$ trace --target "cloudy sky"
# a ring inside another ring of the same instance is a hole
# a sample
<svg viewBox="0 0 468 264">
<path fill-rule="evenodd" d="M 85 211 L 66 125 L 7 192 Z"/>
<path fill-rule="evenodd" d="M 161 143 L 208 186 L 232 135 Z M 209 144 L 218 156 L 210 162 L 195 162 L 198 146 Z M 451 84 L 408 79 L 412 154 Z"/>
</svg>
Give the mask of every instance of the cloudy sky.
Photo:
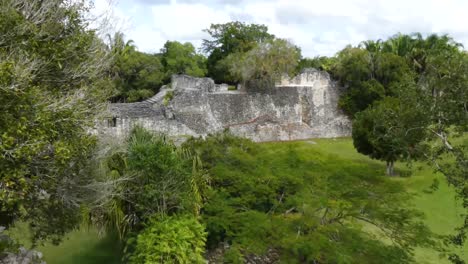
<svg viewBox="0 0 468 264">
<path fill-rule="evenodd" d="M 209 27 L 211 23 L 223 23 L 236 20 L 251 23 L 264 24 L 268 26 L 270 32 L 279 37 L 289 39 L 301 48 L 304 56 L 332 55 L 348 44 L 355 44 L 368 39 L 384 39 L 399 32 L 404 33 L 420 32 L 425 34 L 432 33 L 447 33 L 468 48 L 468 0 L 115 0 L 111 4 L 114 16 L 116 18 L 115 27 L 123 31 L 128 39 L 133 39 L 139 50 L 147 52 L 158 52 L 167 40 L 175 40 L 183 42 L 191 42 L 198 48 L 202 39 L 209 37 L 202 30 Z M 95 12 L 102 12 L 109 7 L 108 0 L 95 0 Z"/>
</svg>

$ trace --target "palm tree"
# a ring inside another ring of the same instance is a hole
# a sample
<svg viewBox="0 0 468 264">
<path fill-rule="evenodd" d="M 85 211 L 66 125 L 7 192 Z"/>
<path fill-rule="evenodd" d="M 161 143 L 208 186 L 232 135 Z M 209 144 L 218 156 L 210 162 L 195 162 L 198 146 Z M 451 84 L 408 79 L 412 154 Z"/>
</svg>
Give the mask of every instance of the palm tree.
<svg viewBox="0 0 468 264">
<path fill-rule="evenodd" d="M 109 34 L 106 35 L 108 40 L 108 49 L 113 59 L 113 64 L 111 70 L 111 75 L 114 80 L 119 80 L 122 74 L 122 60 L 127 59 L 130 54 L 135 51 L 136 48 L 133 40 L 129 40 L 125 42 L 125 38 L 123 32 L 116 32 L 113 37 Z"/>
<path fill-rule="evenodd" d="M 370 66 L 371 72 L 371 78 L 374 78 L 376 70 L 376 62 L 378 54 L 382 52 L 383 44 L 382 46 L 383 43 L 381 39 L 376 40 L 378 41 L 370 40 L 364 41 L 359 44 L 359 48 L 367 50 L 369 55 L 368 62 Z"/>
<path fill-rule="evenodd" d="M 383 47 L 383 43 L 381 39 L 379 39 L 375 41 L 373 40 L 369 40 L 361 42 L 359 45 L 360 48 L 363 48 L 368 51 L 372 53 L 378 53 L 382 51 Z"/>
<path fill-rule="evenodd" d="M 108 42 L 108 47 L 111 53 L 116 56 L 116 55 L 121 56 L 127 56 L 130 52 L 135 50 L 134 40 L 129 40 L 125 42 L 125 38 L 123 33 L 121 32 L 116 32 L 113 37 L 109 34 L 107 34 Z"/>
<path fill-rule="evenodd" d="M 399 56 L 405 57 L 412 52 L 412 51 L 414 47 L 414 40 L 412 36 L 399 33 L 399 34 L 396 35 L 387 40 L 383 45 L 382 51 L 387 52 L 393 53 Z"/>
<path fill-rule="evenodd" d="M 442 53 L 447 52 L 451 54 L 458 52 L 462 45 L 462 44 L 455 42 L 450 36 L 446 35 L 442 35 L 432 34 L 426 37 L 425 39 L 419 34 L 414 34 L 415 38 L 415 43 L 413 51 L 411 55 L 411 59 L 414 67 L 418 73 L 422 73 L 426 71 L 429 56 L 439 55 Z"/>
</svg>

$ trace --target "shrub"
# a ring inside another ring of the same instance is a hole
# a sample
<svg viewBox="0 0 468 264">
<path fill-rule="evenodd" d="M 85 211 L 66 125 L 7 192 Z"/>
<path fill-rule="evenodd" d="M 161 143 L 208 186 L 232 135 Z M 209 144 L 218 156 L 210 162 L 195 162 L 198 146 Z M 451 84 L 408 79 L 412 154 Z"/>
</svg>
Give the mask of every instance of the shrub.
<svg viewBox="0 0 468 264">
<path fill-rule="evenodd" d="M 173 99 L 174 93 L 173 91 L 167 91 L 165 95 L 164 94 L 163 102 L 164 106 L 167 106 L 172 99 Z"/>
<path fill-rule="evenodd" d="M 221 243 L 231 245 L 232 250 L 227 251 L 224 256 L 224 263 L 239 263 L 243 256 L 255 255 L 262 257 L 273 249 L 283 263 L 408 263 L 412 261 L 413 248 L 417 246 L 432 246 L 431 233 L 421 222 L 421 214 L 409 206 L 410 194 L 406 192 L 401 184 L 381 176 L 380 168 L 345 160 L 335 156 L 329 156 L 299 143 L 273 143 L 259 144 L 226 133 L 209 136 L 204 139 L 189 139 L 184 146 L 198 154 L 211 177 L 211 190 L 202 211 L 202 218 L 208 233 L 206 245 L 210 248 L 215 248 Z M 369 234 L 366 228 L 373 228 L 383 232 L 385 238 L 394 242 L 387 244 Z"/>
<path fill-rule="evenodd" d="M 206 192 L 209 188 L 209 177 L 205 171 L 201 169 L 201 165 L 198 158 L 186 150 L 177 147 L 163 135 L 154 134 L 137 125 L 132 131 L 125 145 L 115 148 L 104 146 L 110 150 L 97 160 L 96 172 L 105 184 L 99 185 L 99 196 L 95 199 L 103 202 L 92 208 L 90 214 L 94 223 L 107 229 L 112 232 L 117 231 L 120 238 L 125 240 L 130 233 L 137 233 L 143 229 L 146 222 L 155 215 L 168 215 L 192 213 L 198 215 L 202 207 Z"/>
<path fill-rule="evenodd" d="M 153 263 L 205 263 L 203 256 L 206 239 L 206 233 L 203 226 L 193 216 L 188 215 L 178 216 L 165 217 L 155 216 L 150 218 L 145 229 L 134 239 L 127 242 L 135 244 L 134 250 L 128 259 L 130 263 L 140 264 Z"/>
<path fill-rule="evenodd" d="M 150 90 L 146 89 L 142 89 L 140 90 L 130 90 L 127 94 L 127 102 L 135 102 L 144 100 L 149 98 L 154 95 L 154 92 Z"/>
</svg>

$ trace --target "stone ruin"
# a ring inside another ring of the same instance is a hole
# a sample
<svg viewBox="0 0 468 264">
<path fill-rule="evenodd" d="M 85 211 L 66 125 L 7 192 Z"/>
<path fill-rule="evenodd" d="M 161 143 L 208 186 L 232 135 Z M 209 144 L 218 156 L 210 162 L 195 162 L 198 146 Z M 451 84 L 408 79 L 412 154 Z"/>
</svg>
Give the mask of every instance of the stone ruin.
<svg viewBox="0 0 468 264">
<path fill-rule="evenodd" d="M 336 82 L 332 80 L 327 72 L 320 71 L 313 69 L 307 69 L 293 79 L 284 79 L 274 87 L 258 91 L 229 90 L 227 84 L 215 84 L 211 78 L 197 78 L 185 75 L 173 75 L 171 84 L 161 88 L 160 92 L 146 101 L 134 103 L 120 103 L 110 104 L 109 108 L 110 118 L 98 128 L 98 132 L 115 137 L 126 137 L 134 125 L 139 125 L 151 131 L 163 133 L 179 141 L 191 136 L 204 136 L 228 130 L 235 135 L 252 139 L 257 142 L 298 140 L 312 138 L 328 138 L 349 136 L 351 132 L 351 122 L 338 107 L 339 96 L 342 90 Z"/>
</svg>

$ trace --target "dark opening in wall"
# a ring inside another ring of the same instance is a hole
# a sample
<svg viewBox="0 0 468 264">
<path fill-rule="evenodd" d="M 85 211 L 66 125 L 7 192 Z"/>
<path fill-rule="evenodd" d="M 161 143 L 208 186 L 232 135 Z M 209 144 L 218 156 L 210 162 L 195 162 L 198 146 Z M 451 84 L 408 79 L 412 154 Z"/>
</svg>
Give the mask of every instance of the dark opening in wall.
<svg viewBox="0 0 468 264">
<path fill-rule="evenodd" d="M 117 118 L 115 117 L 111 118 L 113 119 L 108 119 L 108 127 L 116 127 L 117 125 Z"/>
</svg>

